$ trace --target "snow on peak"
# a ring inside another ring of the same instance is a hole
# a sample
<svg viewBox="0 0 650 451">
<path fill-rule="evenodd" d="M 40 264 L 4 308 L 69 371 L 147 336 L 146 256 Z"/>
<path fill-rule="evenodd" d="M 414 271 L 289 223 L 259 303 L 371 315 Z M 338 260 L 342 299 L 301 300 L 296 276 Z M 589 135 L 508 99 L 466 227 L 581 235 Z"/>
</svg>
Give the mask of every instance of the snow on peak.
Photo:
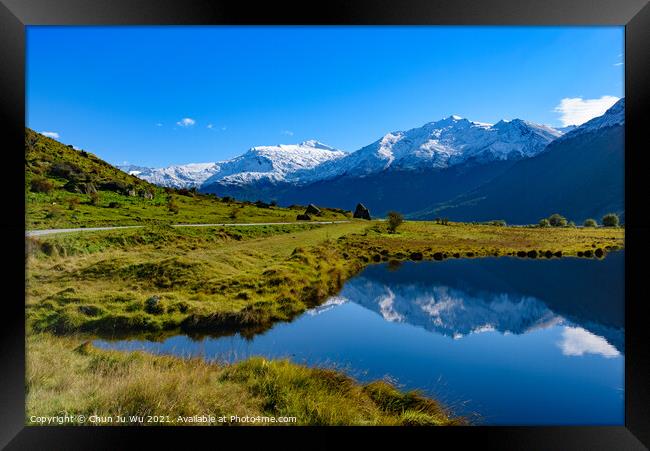
<svg viewBox="0 0 650 451">
<path fill-rule="evenodd" d="M 179 188 L 188 187 L 198 187 L 218 169 L 218 163 L 191 163 L 184 165 L 175 165 L 163 168 L 153 168 L 131 165 L 118 166 L 118 168 L 130 174 L 154 184 L 163 186 Z"/>
<path fill-rule="evenodd" d="M 309 139 L 311 140 L 304 141 L 299 144 L 299 146 L 307 147 L 311 147 L 319 149 L 334 151 L 337 151 L 337 149 L 322 143 L 314 139 Z"/>
<path fill-rule="evenodd" d="M 193 186 L 205 186 L 215 183 L 240 185 L 262 181 L 301 184 L 345 175 L 359 177 L 391 169 L 398 170 L 418 170 L 449 167 L 469 162 L 481 163 L 498 160 L 506 160 L 532 157 L 543 151 L 547 144 L 563 135 L 565 131 L 519 119 L 501 120 L 495 124 L 470 121 L 455 114 L 445 118 L 405 131 L 394 131 L 386 134 L 376 141 L 352 153 L 341 151 L 313 139 L 296 144 L 284 144 L 252 147 L 242 155 L 226 161 L 185 165 L 154 169 L 133 166 L 126 169 L 133 171 L 139 177 L 159 185 L 176 187 Z M 611 108 L 606 115 L 617 108 L 622 109 L 619 102 Z M 595 119 L 580 127 L 595 126 Z M 566 134 L 576 133 L 577 129 Z"/>
<path fill-rule="evenodd" d="M 568 131 L 563 135 L 562 139 L 565 139 L 569 137 L 573 137 L 581 134 L 595 131 L 606 127 L 610 127 L 618 125 L 623 125 L 625 121 L 625 99 L 621 98 L 601 116 L 594 118 L 583 124 Z"/>
<path fill-rule="evenodd" d="M 308 181 L 334 177 L 343 175 L 362 176 L 383 171 L 389 168 L 401 170 L 416 170 L 448 167 L 470 161 L 482 162 L 531 157 L 542 151 L 549 143 L 563 134 L 550 127 L 518 119 L 507 121 L 502 120 L 493 125 L 479 122 L 473 122 L 455 115 L 406 131 L 390 132 L 377 141 L 335 161 L 327 162 L 308 172 L 300 174 L 301 180 Z"/>
<path fill-rule="evenodd" d="M 220 169 L 202 183 L 208 185 L 216 182 L 232 184 L 239 184 L 251 181 L 267 180 L 273 182 L 291 179 L 296 172 L 308 170 L 328 161 L 333 161 L 343 157 L 346 153 L 314 140 L 310 140 L 297 144 L 282 144 L 274 146 L 255 146 L 242 155 L 220 164 Z"/>
<path fill-rule="evenodd" d="M 309 140 L 298 144 L 282 144 L 271 146 L 256 146 L 251 148 L 243 154 L 230 160 L 210 163 L 192 163 L 184 165 L 161 168 L 151 168 L 129 165 L 120 168 L 154 184 L 177 188 L 199 186 L 216 182 L 242 184 L 263 180 L 274 182 L 281 181 L 291 177 L 293 173 L 297 171 L 310 169 L 324 162 L 333 160 L 343 157 L 346 153 L 315 140 Z"/>
</svg>

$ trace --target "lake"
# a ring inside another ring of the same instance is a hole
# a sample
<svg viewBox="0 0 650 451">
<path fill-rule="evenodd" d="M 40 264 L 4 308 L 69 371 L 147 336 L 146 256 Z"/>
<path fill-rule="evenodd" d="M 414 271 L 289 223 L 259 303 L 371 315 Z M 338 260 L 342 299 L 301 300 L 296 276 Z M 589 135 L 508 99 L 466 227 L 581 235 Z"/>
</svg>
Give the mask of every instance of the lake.
<svg viewBox="0 0 650 451">
<path fill-rule="evenodd" d="M 492 258 L 454 259 L 438 262 L 405 262 L 399 265 L 379 264 L 369 266 L 345 284 L 340 293 L 289 323 L 279 323 L 264 333 L 248 339 L 238 335 L 196 340 L 180 334 L 160 342 L 142 340 L 94 341 L 98 347 L 125 350 L 143 349 L 151 352 L 232 361 L 258 355 L 270 358 L 288 358 L 297 363 L 338 368 L 361 381 L 386 378 L 403 389 L 418 389 L 448 405 L 456 414 L 467 415 L 477 424 L 512 425 L 563 425 L 567 424 L 624 425 L 624 251 L 618 251 L 601 260 L 573 258 L 547 259 Z"/>
</svg>

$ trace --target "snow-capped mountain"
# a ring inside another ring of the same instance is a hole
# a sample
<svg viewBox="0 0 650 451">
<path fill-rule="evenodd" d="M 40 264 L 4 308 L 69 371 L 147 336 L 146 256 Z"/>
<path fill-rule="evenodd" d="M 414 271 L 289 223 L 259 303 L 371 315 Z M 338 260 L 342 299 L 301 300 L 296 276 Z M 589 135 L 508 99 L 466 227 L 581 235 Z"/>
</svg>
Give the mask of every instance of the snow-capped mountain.
<svg viewBox="0 0 650 451">
<path fill-rule="evenodd" d="M 177 188 L 183 188 L 198 187 L 219 169 L 218 163 L 189 163 L 191 164 L 169 166 L 164 168 L 151 168 L 133 165 L 127 165 L 117 166 L 123 171 L 154 184 L 161 186 Z"/>
<path fill-rule="evenodd" d="M 242 155 L 226 161 L 192 164 L 153 169 L 136 166 L 122 166 L 121 169 L 155 184 L 171 187 L 245 186 L 266 182 L 274 183 L 285 182 L 295 185 L 301 185 L 345 175 L 361 177 L 387 170 L 425 170 L 446 168 L 467 163 L 483 163 L 528 158 L 537 155 L 552 141 L 564 134 L 559 130 L 519 119 L 508 121 L 502 120 L 495 124 L 479 123 L 453 115 L 444 119 L 426 124 L 421 127 L 388 133 L 373 143 L 349 154 L 313 140 L 295 144 L 252 147 Z"/>
<path fill-rule="evenodd" d="M 261 146 L 253 147 L 242 155 L 228 161 L 219 163 L 219 170 L 204 182 L 205 186 L 217 182 L 224 184 L 245 184 L 262 180 L 274 182 L 292 180 L 298 172 L 310 170 L 326 162 L 334 162 L 344 157 L 347 153 L 314 140 L 310 140 L 297 144 L 287 145 L 283 144 L 272 146 Z"/>
<path fill-rule="evenodd" d="M 177 188 L 190 187 L 199 187 L 204 184 L 218 183 L 229 184 L 245 184 L 263 180 L 272 181 L 279 181 L 290 179 L 294 173 L 300 170 L 308 170 L 322 163 L 342 158 L 346 153 L 314 140 L 310 140 L 297 144 L 253 147 L 243 154 L 230 160 L 208 163 L 193 163 L 162 168 L 150 168 L 132 165 L 117 166 L 122 170 L 157 185 Z"/>
<path fill-rule="evenodd" d="M 592 119 L 550 143 L 542 153 L 535 157 L 518 161 L 508 170 L 474 190 L 469 190 L 454 199 L 445 199 L 411 215 L 411 219 L 429 219 L 443 215 L 458 220 L 486 220 L 496 217 L 502 218 L 509 223 L 523 224 L 536 222 L 545 214 L 560 212 L 578 224 L 588 218 L 600 218 L 611 211 L 623 218 L 625 213 L 624 192 L 624 158 L 625 106 L 624 99 L 620 99 L 601 116 Z"/>
<path fill-rule="evenodd" d="M 619 125 L 623 125 L 625 121 L 625 99 L 621 98 L 601 116 L 592 119 L 568 132 L 562 136 L 562 139 L 568 139 L 579 135 L 596 131 L 608 127 Z"/>
<path fill-rule="evenodd" d="M 381 172 L 388 169 L 411 170 L 419 170 L 449 167 L 471 161 L 480 163 L 492 161 L 525 158 L 534 156 L 543 150 L 547 144 L 562 135 L 558 130 L 519 119 L 508 121 L 503 120 L 494 125 L 471 121 L 454 115 L 407 131 L 390 132 L 371 144 L 336 161 L 325 163 L 313 170 L 295 174 L 299 181 L 310 181 L 321 180 L 347 174 L 362 176 Z"/>
</svg>

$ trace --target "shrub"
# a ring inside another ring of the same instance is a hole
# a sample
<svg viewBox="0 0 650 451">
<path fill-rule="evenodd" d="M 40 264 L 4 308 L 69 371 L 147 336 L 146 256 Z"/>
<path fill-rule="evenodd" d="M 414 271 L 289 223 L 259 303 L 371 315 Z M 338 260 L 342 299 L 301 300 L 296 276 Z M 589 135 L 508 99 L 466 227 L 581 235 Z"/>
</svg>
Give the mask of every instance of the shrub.
<svg viewBox="0 0 650 451">
<path fill-rule="evenodd" d="M 603 216 L 602 221 L 603 226 L 608 227 L 617 227 L 619 224 L 619 216 L 614 213 L 610 213 Z"/>
<path fill-rule="evenodd" d="M 52 205 L 48 210 L 45 216 L 48 219 L 58 219 L 62 217 L 63 216 L 63 212 L 59 206 L 57 205 Z"/>
<path fill-rule="evenodd" d="M 53 182 L 48 179 L 40 176 L 36 176 L 31 179 L 30 185 L 31 192 L 50 193 L 54 187 Z"/>
<path fill-rule="evenodd" d="M 548 219 L 549 223 L 552 227 L 562 227 L 567 226 L 567 219 L 559 214 L 557 213 L 551 215 Z"/>
<path fill-rule="evenodd" d="M 388 228 L 391 233 L 395 233 L 398 226 L 399 227 L 403 222 L 403 215 L 398 212 L 392 211 L 390 211 L 387 216 L 387 220 Z"/>
<path fill-rule="evenodd" d="M 101 183 L 99 186 L 100 189 L 119 193 L 126 194 L 129 188 L 124 182 L 117 180 L 112 180 L 107 182 Z"/>
<path fill-rule="evenodd" d="M 597 227 L 597 223 L 594 219 L 588 218 L 590 219 L 586 219 L 583 224 L 584 227 Z"/>
<path fill-rule="evenodd" d="M 67 163 L 57 163 L 52 165 L 49 171 L 50 174 L 54 176 L 64 178 L 69 180 L 76 179 L 80 176 L 81 170 L 75 166 Z"/>
<path fill-rule="evenodd" d="M 180 209 L 178 205 L 171 197 L 168 201 L 167 206 L 168 210 L 172 213 L 174 214 L 178 214 Z"/>
<path fill-rule="evenodd" d="M 96 192 L 91 192 L 89 196 L 91 205 L 98 206 L 100 203 L 100 197 L 98 193 Z"/>
<path fill-rule="evenodd" d="M 68 199 L 68 206 L 70 210 L 75 210 L 77 206 L 80 202 L 80 199 L 77 197 L 72 197 Z"/>
<path fill-rule="evenodd" d="M 147 313 L 154 314 L 159 314 L 164 312 L 164 307 L 158 296 L 152 296 L 145 301 L 145 305 L 144 309 Z"/>
<path fill-rule="evenodd" d="M 544 218 L 540 220 L 538 224 L 540 228 L 541 227 L 549 227 L 550 225 L 550 223 L 548 219 L 546 218 Z"/>
</svg>

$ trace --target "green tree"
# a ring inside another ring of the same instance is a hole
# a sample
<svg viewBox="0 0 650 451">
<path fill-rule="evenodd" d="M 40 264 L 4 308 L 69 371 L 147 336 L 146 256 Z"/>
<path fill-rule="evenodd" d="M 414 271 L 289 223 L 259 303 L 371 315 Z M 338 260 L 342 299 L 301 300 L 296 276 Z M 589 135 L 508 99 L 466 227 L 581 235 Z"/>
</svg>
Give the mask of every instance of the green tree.
<svg viewBox="0 0 650 451">
<path fill-rule="evenodd" d="M 608 227 L 617 227 L 619 224 L 619 216 L 614 213 L 610 213 L 603 216 L 602 221 L 603 226 Z"/>
<path fill-rule="evenodd" d="M 597 223 L 594 219 L 590 218 L 588 219 L 586 219 L 583 224 L 584 227 L 597 227 Z"/>
<path fill-rule="evenodd" d="M 404 219 L 403 220 L 403 215 L 399 213 L 394 211 L 390 211 L 387 216 L 387 218 L 388 228 L 391 233 L 395 233 L 396 229 L 403 223 Z"/>
<path fill-rule="evenodd" d="M 551 215 L 548 219 L 549 223 L 552 227 L 562 227 L 567 226 L 567 219 L 559 214 L 557 213 Z"/>
</svg>

